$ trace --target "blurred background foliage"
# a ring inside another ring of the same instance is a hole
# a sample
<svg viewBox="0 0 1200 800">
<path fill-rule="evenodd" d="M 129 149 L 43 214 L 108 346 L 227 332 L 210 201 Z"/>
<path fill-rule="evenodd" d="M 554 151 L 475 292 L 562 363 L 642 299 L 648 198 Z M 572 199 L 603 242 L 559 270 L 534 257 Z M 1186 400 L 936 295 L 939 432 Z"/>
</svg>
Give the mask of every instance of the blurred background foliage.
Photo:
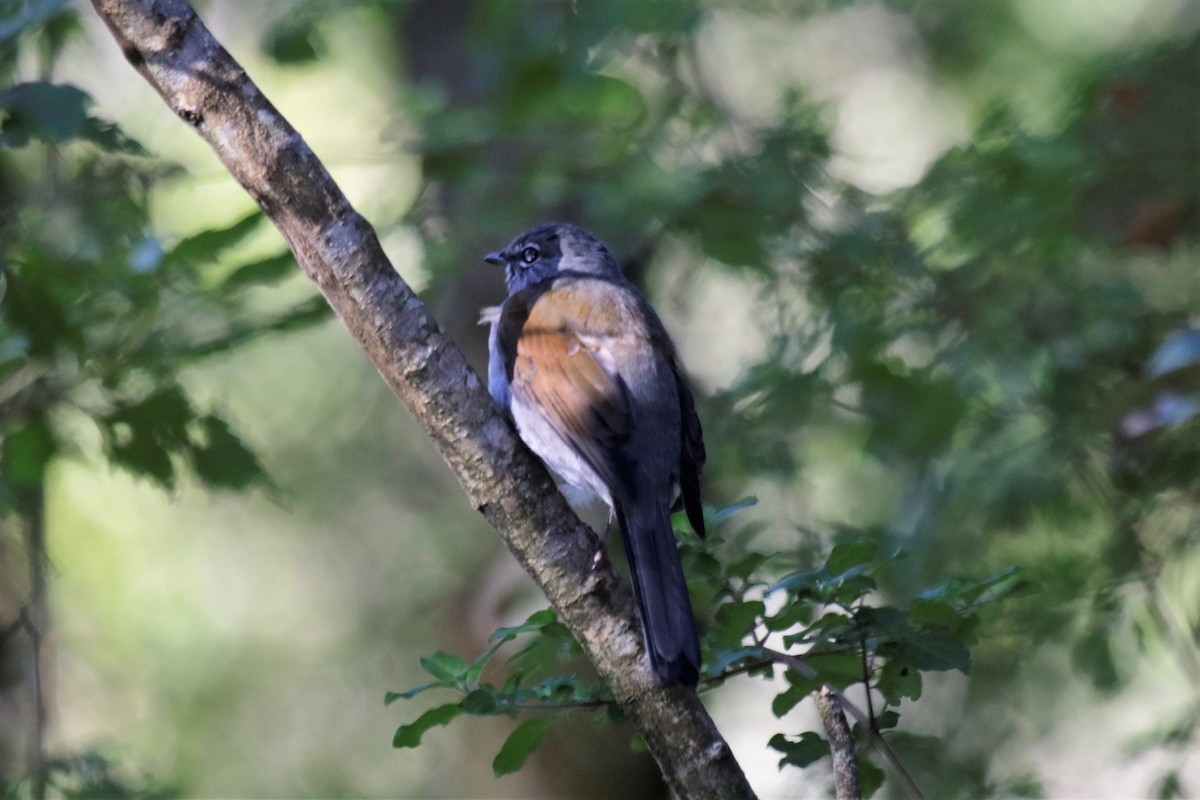
<svg viewBox="0 0 1200 800">
<path fill-rule="evenodd" d="M 554 2 L 269 0 L 199 3 L 204 20 L 304 136 L 380 235 L 391 258 L 478 365 L 486 347 L 476 314 L 503 296 L 502 280 L 478 258 L 538 220 L 569 219 L 604 237 L 662 312 L 695 382 L 711 458 L 705 480 L 712 503 L 758 496 L 725 533 L 818 565 L 833 544 L 867 534 L 910 555 L 888 569 L 880 594 L 900 598 L 959 574 L 978 578 L 1017 565 L 1042 591 L 993 611 L 968 675 L 935 675 L 890 738 L 928 794 L 1185 797 L 1200 792 L 1200 540 L 1197 525 L 1200 407 L 1200 4 L 1192 0 Z M 430 733 L 420 750 L 391 750 L 398 711 L 383 706 L 384 691 L 419 683 L 419 654 L 446 649 L 470 659 L 496 625 L 521 621 L 542 602 L 288 257 L 280 239 L 207 151 L 128 66 L 88 7 L 58 0 L 0 0 L 0 741 L 0 773 L 17 796 L 41 791 L 26 776 L 37 678 L 47 700 L 46 779 L 61 794 L 232 796 L 662 796 L 654 765 L 612 732 L 564 722 L 521 772 L 495 780 L 489 762 L 512 723 L 483 719 Z M 828 773 L 776 769 L 769 688 L 733 682 L 712 697 L 713 713 L 763 797 L 822 792 Z M 781 723 L 795 732 L 816 727 L 813 708 L 801 703 Z"/>
</svg>

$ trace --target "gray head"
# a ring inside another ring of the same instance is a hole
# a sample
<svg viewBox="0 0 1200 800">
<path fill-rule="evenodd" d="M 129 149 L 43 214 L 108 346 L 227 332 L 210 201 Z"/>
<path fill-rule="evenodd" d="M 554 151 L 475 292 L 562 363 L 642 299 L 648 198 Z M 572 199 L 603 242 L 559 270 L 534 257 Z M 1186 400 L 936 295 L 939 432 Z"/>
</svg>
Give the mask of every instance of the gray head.
<svg viewBox="0 0 1200 800">
<path fill-rule="evenodd" d="M 619 265 L 606 246 L 590 232 L 576 226 L 564 223 L 549 223 L 535 227 L 518 236 L 503 250 L 487 254 L 483 259 L 488 263 L 505 266 L 506 281 L 510 295 L 529 286 L 535 285 L 562 272 L 575 272 L 620 280 L 622 274 Z"/>
</svg>

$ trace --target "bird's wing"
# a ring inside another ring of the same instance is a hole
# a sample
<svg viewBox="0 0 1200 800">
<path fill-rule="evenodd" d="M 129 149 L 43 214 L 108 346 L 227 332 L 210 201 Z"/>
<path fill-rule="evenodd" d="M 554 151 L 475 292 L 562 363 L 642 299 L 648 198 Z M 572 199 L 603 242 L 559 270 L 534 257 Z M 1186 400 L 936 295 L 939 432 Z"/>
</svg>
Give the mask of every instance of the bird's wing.
<svg viewBox="0 0 1200 800">
<path fill-rule="evenodd" d="M 630 329 L 628 315 L 629 305 L 620 288 L 602 280 L 576 279 L 556 282 L 510 310 L 506 307 L 505 325 L 511 326 L 509 370 L 514 402 L 522 402 L 542 416 L 610 488 L 620 486 L 621 465 L 615 462 L 622 442 L 633 428 L 627 389 L 615 365 L 622 350 L 636 346 L 636 331 Z M 525 311 L 519 330 L 512 330 L 522 315 Z"/>
</svg>

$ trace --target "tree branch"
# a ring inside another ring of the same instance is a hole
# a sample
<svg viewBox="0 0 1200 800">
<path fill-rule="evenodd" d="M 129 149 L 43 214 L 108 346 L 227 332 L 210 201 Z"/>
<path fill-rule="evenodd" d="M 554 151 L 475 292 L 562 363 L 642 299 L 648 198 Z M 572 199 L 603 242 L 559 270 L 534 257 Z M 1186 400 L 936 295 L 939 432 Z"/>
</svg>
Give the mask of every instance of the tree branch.
<svg viewBox="0 0 1200 800">
<path fill-rule="evenodd" d="M 839 690 L 826 682 L 822 689 L 828 689 L 839 701 L 844 711 L 848 712 L 870 736 L 871 740 L 892 766 L 901 780 L 910 796 L 916 800 L 924 800 L 924 794 L 896 753 L 870 717 L 855 705 Z M 818 672 L 800 657 L 784 652 L 764 648 L 764 652 L 778 662 L 794 670 L 806 678 L 813 679 L 818 678 Z M 867 686 L 868 694 L 871 687 Z"/>
<path fill-rule="evenodd" d="M 824 686 L 813 695 L 830 743 L 835 785 L 835 795 L 838 800 L 861 800 L 857 764 L 853 741 L 846 718 L 837 695 L 828 686 Z"/>
<path fill-rule="evenodd" d="M 538 461 L 519 443 L 461 353 L 386 259 L 372 227 L 354 210 L 304 140 L 277 111 L 183 0 L 93 0 L 93 6 L 107 25 L 127 59 L 159 93 L 168 106 L 210 144 L 226 167 L 280 230 L 301 265 L 394 392 L 428 432 L 470 498 L 546 594 L 641 733 L 669 783 L 682 798 L 750 798 L 754 795 L 740 768 L 694 691 L 656 686 L 644 660 L 630 596 L 607 564 L 593 572 L 591 558 L 597 547 L 594 534 L 573 515 Z"/>
</svg>

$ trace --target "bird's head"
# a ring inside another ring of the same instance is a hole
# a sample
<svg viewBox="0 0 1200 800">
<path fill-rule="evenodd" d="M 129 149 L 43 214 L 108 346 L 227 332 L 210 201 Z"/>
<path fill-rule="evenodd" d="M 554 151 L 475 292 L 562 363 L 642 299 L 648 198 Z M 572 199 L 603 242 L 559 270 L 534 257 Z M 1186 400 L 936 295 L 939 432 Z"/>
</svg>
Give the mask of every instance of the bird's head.
<svg viewBox="0 0 1200 800">
<path fill-rule="evenodd" d="M 519 235 L 505 249 L 487 254 L 484 258 L 487 263 L 504 266 L 506 281 L 510 295 L 527 287 L 535 285 L 564 272 L 585 274 L 608 278 L 621 278 L 620 267 L 606 246 L 596 237 L 584 229 L 565 223 L 551 223 L 538 226 Z"/>
</svg>

